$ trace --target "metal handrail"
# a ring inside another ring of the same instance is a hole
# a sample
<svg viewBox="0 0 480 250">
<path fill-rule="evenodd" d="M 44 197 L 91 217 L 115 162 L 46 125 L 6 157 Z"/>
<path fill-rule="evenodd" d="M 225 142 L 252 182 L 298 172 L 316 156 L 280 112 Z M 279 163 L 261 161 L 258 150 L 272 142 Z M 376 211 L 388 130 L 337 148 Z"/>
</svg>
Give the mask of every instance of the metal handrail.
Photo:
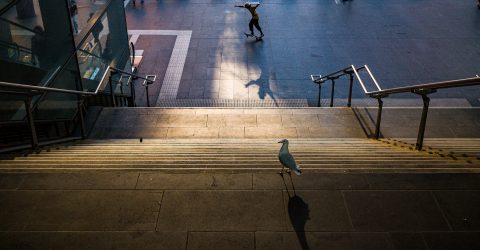
<svg viewBox="0 0 480 250">
<path fill-rule="evenodd" d="M 378 107 L 377 118 L 375 126 L 375 137 L 377 140 L 380 136 L 380 127 L 383 104 L 382 98 L 388 97 L 390 94 L 405 93 L 412 93 L 420 95 L 423 101 L 423 109 L 417 137 L 416 149 L 421 150 L 422 149 L 427 116 L 430 98 L 427 96 L 432 93 L 435 93 L 437 89 L 471 86 L 476 85 L 480 85 L 480 78 L 479 74 L 474 77 L 462 79 L 421 84 L 386 89 L 382 89 L 367 65 L 357 68 L 354 65 L 329 74 L 325 76 L 317 75 L 310 75 L 313 82 L 319 85 L 318 106 L 321 107 L 321 85 L 325 82 L 329 80 L 332 82 L 332 89 L 330 107 L 333 107 L 334 91 L 335 80 L 342 76 L 346 75 L 350 75 L 350 87 L 347 106 L 351 108 L 351 103 L 353 79 L 353 74 L 355 75 L 365 94 L 370 97 L 378 100 Z M 365 84 L 360 76 L 358 72 L 363 69 L 365 69 L 370 77 L 378 90 L 368 91 Z"/>
<path fill-rule="evenodd" d="M 480 84 L 480 76 L 455 80 L 437 82 L 422 84 L 407 86 L 403 87 L 399 87 L 376 91 L 368 92 L 364 93 L 372 97 L 379 95 L 386 95 L 399 93 L 412 92 L 419 90 L 438 89 L 449 88 L 469 86 L 476 85 Z"/>
<path fill-rule="evenodd" d="M 25 85 L 16 83 L 2 82 L 0 80 L 0 87 L 8 88 L 5 91 L 0 89 L 0 93 L 4 93 L 18 95 L 24 95 L 25 97 L 24 102 L 27 119 L 30 129 L 32 145 L 33 148 L 37 148 L 39 144 L 36 132 L 32 109 L 31 105 L 33 96 L 51 92 L 69 94 L 80 96 L 78 103 L 78 113 L 80 116 L 80 122 L 82 138 L 85 138 L 85 127 L 83 114 L 82 110 L 83 106 L 83 97 L 97 95 L 105 86 L 104 82 L 109 72 L 110 72 L 108 83 L 110 84 L 110 94 L 112 98 L 112 102 L 113 106 L 116 106 L 115 94 L 113 90 L 112 77 L 113 74 L 120 73 L 125 74 L 130 76 L 130 79 L 127 83 L 127 87 L 130 82 L 132 105 L 135 106 L 135 91 L 132 83 L 132 79 L 139 78 L 144 80 L 143 84 L 147 89 L 146 93 L 148 98 L 148 85 L 154 83 L 156 79 L 148 79 L 148 77 L 144 77 L 110 66 L 108 66 L 98 85 L 94 92 L 90 91 L 84 91 L 72 90 L 40 86 Z M 10 89 L 25 90 L 27 92 L 19 92 L 13 91 Z M 52 76 L 58 75 L 56 71 Z M 55 70 L 60 70 L 60 67 Z"/>
<path fill-rule="evenodd" d="M 111 66 L 108 66 L 107 68 L 107 72 L 109 68 L 110 69 L 114 71 L 132 76 L 132 77 L 142 79 L 152 83 L 155 81 L 153 80 L 151 80 L 144 77 L 142 77 L 136 74 L 119 69 Z"/>
<path fill-rule="evenodd" d="M 21 84 L 4 82 L 0 82 L 0 87 L 2 87 L 24 89 L 31 91 L 32 94 L 35 94 L 35 92 L 39 92 L 38 94 L 45 92 L 53 92 L 70 94 L 81 95 L 96 95 L 98 92 L 99 88 L 96 89 L 95 92 L 85 91 L 70 90 L 64 89 L 55 88 L 38 86 L 26 85 Z"/>
<path fill-rule="evenodd" d="M 7 4 L 2 8 L 0 10 L 0 15 L 1 15 L 7 11 L 12 7 L 19 1 L 17 0 L 13 0 Z"/>
</svg>

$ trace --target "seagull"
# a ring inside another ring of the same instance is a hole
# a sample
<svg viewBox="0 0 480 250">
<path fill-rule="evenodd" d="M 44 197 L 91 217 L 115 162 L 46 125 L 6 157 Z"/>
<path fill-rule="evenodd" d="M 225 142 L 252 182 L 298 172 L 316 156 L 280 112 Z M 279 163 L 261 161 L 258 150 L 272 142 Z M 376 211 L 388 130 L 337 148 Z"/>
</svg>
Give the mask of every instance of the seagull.
<svg viewBox="0 0 480 250">
<path fill-rule="evenodd" d="M 291 174 L 290 173 L 290 170 L 293 170 L 294 173 L 298 175 L 302 175 L 301 174 L 300 166 L 298 166 L 293 156 L 289 152 L 288 147 L 288 143 L 289 143 L 287 139 L 282 140 L 277 143 L 282 143 L 282 146 L 279 152 L 278 158 L 282 165 L 282 172 L 279 174 L 283 175 L 284 168 L 287 167 L 287 173 Z"/>
</svg>

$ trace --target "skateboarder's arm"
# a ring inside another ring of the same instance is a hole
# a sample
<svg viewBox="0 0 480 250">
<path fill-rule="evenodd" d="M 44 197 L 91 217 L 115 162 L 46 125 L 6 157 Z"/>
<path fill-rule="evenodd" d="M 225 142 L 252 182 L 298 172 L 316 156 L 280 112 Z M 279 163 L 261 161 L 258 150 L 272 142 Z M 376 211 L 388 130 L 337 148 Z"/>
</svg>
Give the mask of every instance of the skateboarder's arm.
<svg viewBox="0 0 480 250">
<path fill-rule="evenodd" d="M 239 5 L 235 5 L 235 7 L 244 8 L 245 8 L 245 6 Z"/>
</svg>

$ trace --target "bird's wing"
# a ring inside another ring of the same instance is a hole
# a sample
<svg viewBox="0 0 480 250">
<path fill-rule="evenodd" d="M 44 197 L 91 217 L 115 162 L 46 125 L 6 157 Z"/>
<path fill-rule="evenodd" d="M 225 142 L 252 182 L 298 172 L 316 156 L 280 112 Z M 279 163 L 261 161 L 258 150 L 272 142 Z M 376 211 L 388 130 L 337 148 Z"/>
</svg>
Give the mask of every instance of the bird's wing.
<svg viewBox="0 0 480 250">
<path fill-rule="evenodd" d="M 279 159 L 281 163 L 287 167 L 292 169 L 296 168 L 297 165 L 295 160 L 293 156 L 289 153 L 280 153 L 279 155 Z"/>
</svg>

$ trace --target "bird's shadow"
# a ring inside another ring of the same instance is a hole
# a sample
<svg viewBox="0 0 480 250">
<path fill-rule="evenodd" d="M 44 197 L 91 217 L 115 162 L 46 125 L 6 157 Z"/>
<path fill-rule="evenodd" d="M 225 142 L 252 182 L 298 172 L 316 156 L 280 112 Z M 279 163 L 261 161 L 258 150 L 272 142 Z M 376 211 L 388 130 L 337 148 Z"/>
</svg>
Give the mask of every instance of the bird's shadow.
<svg viewBox="0 0 480 250">
<path fill-rule="evenodd" d="M 288 212 L 289 218 L 293 227 L 295 231 L 300 244 L 303 250 L 309 250 L 309 248 L 305 233 L 305 227 L 306 223 L 310 218 L 310 212 L 308 204 L 298 195 L 296 193 L 294 184 L 290 174 L 289 176 L 292 186 L 293 196 L 290 195 L 290 192 L 285 181 L 284 175 L 281 175 L 284 184 L 289 197 L 288 206 Z"/>
</svg>

